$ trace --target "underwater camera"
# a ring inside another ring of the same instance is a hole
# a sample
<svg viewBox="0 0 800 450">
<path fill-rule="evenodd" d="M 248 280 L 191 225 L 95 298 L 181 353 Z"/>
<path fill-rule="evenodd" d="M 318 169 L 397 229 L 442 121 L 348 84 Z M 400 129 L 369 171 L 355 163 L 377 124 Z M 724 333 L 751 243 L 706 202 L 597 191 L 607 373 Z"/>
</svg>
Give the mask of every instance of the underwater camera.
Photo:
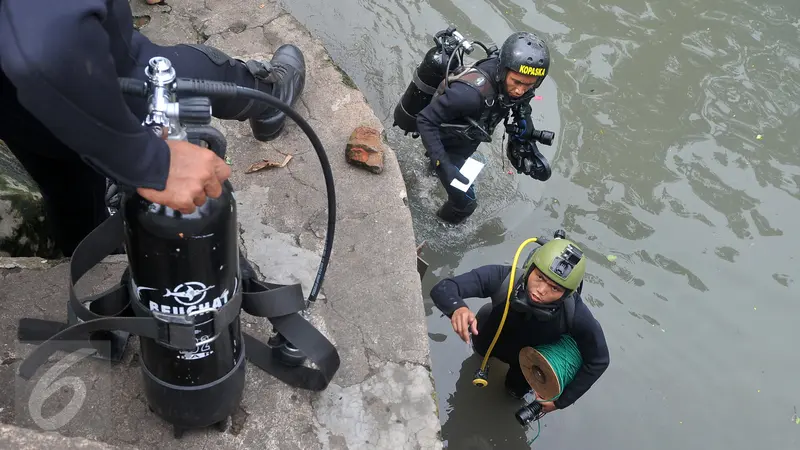
<svg viewBox="0 0 800 450">
<path fill-rule="evenodd" d="M 535 400 L 530 403 L 520 408 L 515 414 L 516 419 L 520 425 L 524 426 L 535 420 L 539 420 L 544 415 L 542 412 L 542 405 L 537 401 Z"/>
</svg>

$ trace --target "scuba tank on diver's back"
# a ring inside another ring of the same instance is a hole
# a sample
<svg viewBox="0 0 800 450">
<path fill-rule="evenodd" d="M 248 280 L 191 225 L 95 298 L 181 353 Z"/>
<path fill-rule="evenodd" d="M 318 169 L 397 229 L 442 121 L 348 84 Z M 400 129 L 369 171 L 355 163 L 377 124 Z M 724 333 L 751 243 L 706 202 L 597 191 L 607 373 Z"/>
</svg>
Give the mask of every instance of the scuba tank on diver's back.
<svg viewBox="0 0 800 450">
<path fill-rule="evenodd" d="M 457 32 L 455 27 L 451 26 L 445 30 L 437 32 L 432 39 L 436 45 L 429 49 L 422 61 L 414 71 L 413 78 L 395 108 L 393 126 L 399 126 L 406 134 L 411 133 L 413 138 L 418 137 L 416 121 L 416 115 L 430 103 L 438 87 L 446 77 L 454 70 L 463 65 L 464 54 L 471 54 L 474 49 L 474 45 L 479 45 L 489 55 L 497 51 L 495 46 L 488 48 L 478 41 L 470 42 Z"/>
</svg>

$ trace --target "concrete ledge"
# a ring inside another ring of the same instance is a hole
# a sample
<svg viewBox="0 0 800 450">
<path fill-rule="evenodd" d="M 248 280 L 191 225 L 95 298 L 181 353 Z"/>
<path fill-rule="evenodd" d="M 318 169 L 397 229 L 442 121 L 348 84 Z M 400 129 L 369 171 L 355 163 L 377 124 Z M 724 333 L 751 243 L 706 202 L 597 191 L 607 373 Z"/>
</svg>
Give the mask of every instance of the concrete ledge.
<svg viewBox="0 0 800 450">
<path fill-rule="evenodd" d="M 27 450 L 53 449 L 68 450 L 112 450 L 133 448 L 128 446 L 123 447 L 113 446 L 83 438 L 68 438 L 53 432 L 44 433 L 28 429 L 5 425 L 0 424 L 0 448 L 4 449 Z"/>
</svg>

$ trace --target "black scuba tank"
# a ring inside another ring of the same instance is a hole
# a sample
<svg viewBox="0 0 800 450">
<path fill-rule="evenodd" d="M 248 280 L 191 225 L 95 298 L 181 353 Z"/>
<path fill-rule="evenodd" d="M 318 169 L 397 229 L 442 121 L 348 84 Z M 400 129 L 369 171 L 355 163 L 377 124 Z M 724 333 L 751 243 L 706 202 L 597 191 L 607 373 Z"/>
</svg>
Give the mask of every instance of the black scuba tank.
<svg viewBox="0 0 800 450">
<path fill-rule="evenodd" d="M 244 384 L 245 367 L 240 322 L 235 320 L 223 330 L 213 330 L 213 314 L 234 297 L 242 294 L 238 259 L 236 207 L 231 185 L 226 181 L 223 185 L 222 195 L 216 199 L 210 198 L 191 214 L 184 214 L 134 195 L 124 201 L 121 211 L 125 227 L 125 244 L 130 266 L 130 292 L 137 315 L 148 315 L 152 311 L 176 315 L 191 314 L 198 325 L 195 333 L 196 347 L 192 352 L 168 348 L 149 338 L 140 338 L 141 366 L 146 397 L 152 411 L 177 427 L 189 428 L 204 427 L 227 420 L 240 401 Z"/>
<path fill-rule="evenodd" d="M 462 58 L 453 54 L 461 47 L 469 54 L 474 47 L 453 27 L 439 32 L 434 36 L 435 46 L 428 50 L 423 60 L 416 68 L 412 79 L 394 110 L 394 125 L 405 131 L 405 135 L 411 132 L 413 137 L 417 137 L 416 115 L 429 104 L 438 87 L 449 72 L 463 64 Z"/>
<path fill-rule="evenodd" d="M 220 198 L 210 198 L 191 214 L 183 214 L 167 207 L 150 202 L 135 194 L 125 199 L 121 208 L 125 229 L 125 244 L 130 266 L 130 292 L 136 314 L 145 316 L 153 311 L 176 315 L 191 314 L 198 325 L 195 331 L 196 348 L 191 352 L 169 348 L 149 338 L 140 338 L 141 367 L 147 401 L 152 411 L 179 429 L 204 427 L 226 421 L 240 403 L 245 379 L 244 352 L 239 320 L 235 320 L 223 330 L 213 330 L 213 311 L 218 310 L 235 296 L 242 295 L 237 241 L 237 213 L 231 185 L 226 180 Z"/>
<path fill-rule="evenodd" d="M 151 410 L 173 425 L 177 436 L 187 429 L 224 424 L 240 403 L 245 381 L 245 357 L 239 312 L 227 326 L 215 329 L 215 317 L 223 306 L 242 295 L 241 269 L 239 263 L 237 208 L 230 182 L 225 180 L 219 198 L 208 198 L 189 215 L 147 200 L 134 192 L 124 197 L 120 211 L 124 227 L 124 242 L 129 263 L 129 293 L 134 314 L 145 317 L 160 314 L 179 316 L 188 315 L 194 323 L 195 348 L 188 351 L 169 347 L 151 338 L 140 337 L 140 352 L 145 394 Z M 184 123 L 210 123 L 211 111 L 208 99 L 186 99 L 178 105 L 180 125 L 163 121 L 160 126 L 169 128 L 169 139 L 189 140 L 196 143 L 207 142 L 212 150 L 224 159 L 226 147 L 224 137 L 211 127 L 183 127 Z M 154 57 L 146 73 L 156 88 L 149 119 L 153 124 L 165 119 L 157 114 L 160 105 L 155 97 L 162 94 L 164 104 L 173 96 L 169 89 L 176 78 L 170 61 Z"/>
</svg>

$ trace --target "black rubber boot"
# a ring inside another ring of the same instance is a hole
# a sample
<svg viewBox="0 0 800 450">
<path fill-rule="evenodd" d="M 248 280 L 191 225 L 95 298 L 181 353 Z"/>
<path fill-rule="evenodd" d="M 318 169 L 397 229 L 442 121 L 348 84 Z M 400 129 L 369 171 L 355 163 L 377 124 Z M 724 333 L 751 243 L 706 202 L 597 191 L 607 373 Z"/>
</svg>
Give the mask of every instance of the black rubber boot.
<svg viewBox="0 0 800 450">
<path fill-rule="evenodd" d="M 474 212 L 477 207 L 477 201 L 472 201 L 463 208 L 456 208 L 450 200 L 447 200 L 440 208 L 437 212 L 438 217 L 445 221 L 455 225 L 462 223 L 466 219 Z"/>
<path fill-rule="evenodd" d="M 258 67 L 253 67 L 253 61 L 248 62 L 248 67 L 254 74 L 257 81 L 256 88 L 268 93 L 293 107 L 302 93 L 305 86 L 306 70 L 304 56 L 299 48 L 291 44 L 285 44 L 278 48 L 270 62 L 266 64 L 256 63 Z M 255 138 L 260 141 L 269 141 L 277 138 L 285 126 L 286 115 L 281 111 L 269 106 L 263 113 L 249 119 L 252 131 Z"/>
</svg>

